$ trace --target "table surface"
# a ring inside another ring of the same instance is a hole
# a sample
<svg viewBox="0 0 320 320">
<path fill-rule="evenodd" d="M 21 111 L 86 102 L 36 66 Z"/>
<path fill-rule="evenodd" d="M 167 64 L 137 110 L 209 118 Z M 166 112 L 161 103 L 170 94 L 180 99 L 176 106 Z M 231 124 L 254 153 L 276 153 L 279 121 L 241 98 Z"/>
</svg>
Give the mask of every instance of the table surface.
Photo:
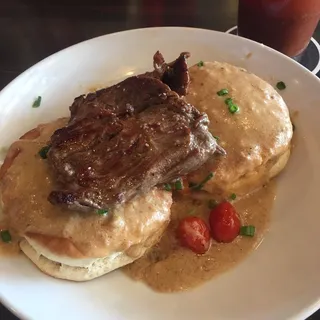
<svg viewBox="0 0 320 320">
<path fill-rule="evenodd" d="M 22 72 L 44 58 L 58 51 L 76 43 L 98 36 L 123 30 L 155 26 L 181 26 L 196 27 L 224 31 L 237 24 L 237 0 L 110 0 L 92 0 L 88 1 L 80 0 L 1 0 L 0 7 L 0 90 Z M 0 320 L 19 320 L 14 316 L 0 304 Z M 320 310 L 307 320 L 320 320 Z M 320 42 L 320 25 L 313 36 Z"/>
</svg>

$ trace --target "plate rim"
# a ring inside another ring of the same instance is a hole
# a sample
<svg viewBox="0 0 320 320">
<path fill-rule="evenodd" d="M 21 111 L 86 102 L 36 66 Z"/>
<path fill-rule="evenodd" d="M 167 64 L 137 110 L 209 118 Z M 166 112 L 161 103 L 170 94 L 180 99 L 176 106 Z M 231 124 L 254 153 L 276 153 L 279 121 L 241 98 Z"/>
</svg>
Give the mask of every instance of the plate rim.
<svg viewBox="0 0 320 320">
<path fill-rule="evenodd" d="M 18 79 L 37 67 L 41 64 L 61 54 L 78 46 L 80 46 L 91 41 L 95 41 L 99 39 L 116 36 L 120 34 L 142 32 L 146 30 L 190 30 L 202 32 L 216 33 L 222 35 L 226 37 L 237 38 L 241 38 L 250 43 L 261 46 L 265 49 L 293 63 L 315 79 L 320 83 L 320 79 L 314 74 L 309 70 L 294 60 L 280 52 L 274 49 L 256 41 L 222 31 L 214 30 L 203 28 L 187 27 L 173 26 L 164 26 L 162 27 L 149 27 L 132 29 L 124 30 L 102 35 L 78 42 L 74 44 L 56 52 L 44 58 L 25 70 L 16 77 L 11 81 L 0 91 L 0 95 L 2 95 L 4 91 L 8 90 Z"/>
</svg>

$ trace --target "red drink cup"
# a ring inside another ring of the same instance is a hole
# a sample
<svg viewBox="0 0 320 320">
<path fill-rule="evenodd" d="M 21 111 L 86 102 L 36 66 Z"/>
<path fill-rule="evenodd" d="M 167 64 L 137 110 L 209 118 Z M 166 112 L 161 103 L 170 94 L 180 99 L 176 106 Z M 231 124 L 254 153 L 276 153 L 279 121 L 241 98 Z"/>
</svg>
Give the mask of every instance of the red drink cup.
<svg viewBox="0 0 320 320">
<path fill-rule="evenodd" d="M 273 48 L 291 57 L 295 57 L 302 53 L 307 46 L 318 23 L 320 16 L 320 0 L 239 0 L 238 23 L 238 35 L 257 41 Z"/>
</svg>

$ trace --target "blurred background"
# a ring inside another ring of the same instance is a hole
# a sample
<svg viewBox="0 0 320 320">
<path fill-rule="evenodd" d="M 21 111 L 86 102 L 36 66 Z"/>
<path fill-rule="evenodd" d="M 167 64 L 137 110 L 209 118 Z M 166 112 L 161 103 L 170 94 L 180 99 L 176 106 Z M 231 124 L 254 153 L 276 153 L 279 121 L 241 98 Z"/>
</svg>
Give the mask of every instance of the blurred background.
<svg viewBox="0 0 320 320">
<path fill-rule="evenodd" d="M 177 1 L 165 0 L 92 0 L 88 1 L 64 0 L 0 0 L 0 89 L 26 69 L 51 54 L 76 43 L 105 34 L 130 29 L 154 26 L 177 25 L 212 29 L 224 31 L 236 24 L 237 10 L 237 0 L 181 0 Z"/>
</svg>

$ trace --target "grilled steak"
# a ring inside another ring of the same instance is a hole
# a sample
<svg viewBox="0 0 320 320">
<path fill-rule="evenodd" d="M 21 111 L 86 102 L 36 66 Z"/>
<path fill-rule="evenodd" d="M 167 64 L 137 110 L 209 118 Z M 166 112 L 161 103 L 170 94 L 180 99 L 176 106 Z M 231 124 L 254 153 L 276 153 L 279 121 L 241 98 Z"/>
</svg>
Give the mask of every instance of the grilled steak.
<svg viewBox="0 0 320 320">
<path fill-rule="evenodd" d="M 57 180 L 57 190 L 50 192 L 49 201 L 54 204 L 63 204 L 72 209 L 87 209 L 91 208 L 106 209 L 116 204 L 125 202 L 132 198 L 138 193 L 147 192 L 156 185 L 169 182 L 199 168 L 216 150 L 216 142 L 208 130 L 208 119 L 206 114 L 201 114 L 198 110 L 181 98 L 166 85 L 158 79 L 148 76 L 138 76 L 129 78 L 116 85 L 76 99 L 70 108 L 71 112 L 71 117 L 68 125 L 56 131 L 51 138 L 48 160 Z"/>
<path fill-rule="evenodd" d="M 177 59 L 170 63 L 166 63 L 164 57 L 158 50 L 153 57 L 153 61 L 154 71 L 146 73 L 145 75 L 151 76 L 159 79 L 170 87 L 170 89 L 176 92 L 181 96 L 185 96 L 187 93 L 188 86 L 190 82 L 189 72 L 188 71 L 187 60 L 190 56 L 190 52 L 182 52 Z"/>
<path fill-rule="evenodd" d="M 148 107 L 159 103 L 159 95 L 168 92 L 163 90 L 163 86 L 151 85 L 148 87 L 144 86 L 144 91 L 139 93 L 141 82 L 131 80 L 126 82 L 122 82 L 120 91 L 120 84 L 88 94 L 87 96 L 83 95 L 75 99 L 70 109 L 71 113 L 70 123 L 77 121 L 84 117 L 90 117 L 97 113 L 105 112 L 114 114 L 119 117 L 129 116 L 135 113 L 139 113 Z M 157 51 L 153 58 L 154 71 L 143 74 L 139 76 L 143 78 L 148 77 L 158 79 L 169 86 L 171 90 L 175 91 L 180 95 L 185 95 L 190 81 L 186 60 L 190 55 L 188 52 L 184 52 L 174 61 L 168 64 L 165 61 L 161 53 Z"/>
</svg>

